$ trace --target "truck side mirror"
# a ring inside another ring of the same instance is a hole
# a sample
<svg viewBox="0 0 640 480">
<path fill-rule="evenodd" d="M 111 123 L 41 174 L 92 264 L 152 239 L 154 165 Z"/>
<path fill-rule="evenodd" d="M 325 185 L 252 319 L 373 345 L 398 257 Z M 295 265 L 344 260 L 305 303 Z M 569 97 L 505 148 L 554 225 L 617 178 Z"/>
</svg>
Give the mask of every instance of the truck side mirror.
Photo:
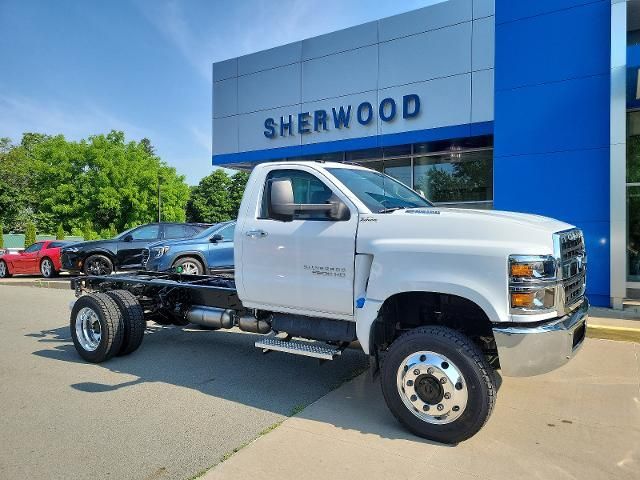
<svg viewBox="0 0 640 480">
<path fill-rule="evenodd" d="M 269 216 L 272 218 L 283 221 L 292 221 L 295 209 L 293 190 L 291 179 L 287 178 L 283 178 L 281 179 L 275 179 L 270 181 L 269 211 Z"/>
</svg>

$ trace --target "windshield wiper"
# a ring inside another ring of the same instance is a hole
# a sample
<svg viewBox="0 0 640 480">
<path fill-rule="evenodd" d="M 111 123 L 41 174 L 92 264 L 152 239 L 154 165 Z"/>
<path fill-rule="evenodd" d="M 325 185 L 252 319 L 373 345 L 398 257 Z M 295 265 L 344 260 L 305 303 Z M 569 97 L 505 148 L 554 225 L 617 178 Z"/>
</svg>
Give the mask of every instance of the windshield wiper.
<svg viewBox="0 0 640 480">
<path fill-rule="evenodd" d="M 408 207 L 401 206 L 400 207 L 396 207 L 384 208 L 378 211 L 378 213 L 388 213 L 393 212 L 399 210 L 403 210 L 407 208 Z"/>
</svg>

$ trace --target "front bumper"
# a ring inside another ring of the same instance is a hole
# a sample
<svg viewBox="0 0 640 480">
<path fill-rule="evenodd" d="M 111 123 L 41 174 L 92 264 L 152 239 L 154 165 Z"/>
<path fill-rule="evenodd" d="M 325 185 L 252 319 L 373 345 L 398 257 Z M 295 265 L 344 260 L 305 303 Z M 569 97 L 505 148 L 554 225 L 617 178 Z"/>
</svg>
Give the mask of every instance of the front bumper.
<svg viewBox="0 0 640 480">
<path fill-rule="evenodd" d="M 505 326 L 494 326 L 493 331 L 499 357 L 502 376 L 533 376 L 549 372 L 567 363 L 580 349 L 585 338 L 589 304 L 586 297 L 580 306 L 568 315 L 531 326 L 524 324 Z"/>
<path fill-rule="evenodd" d="M 61 265 L 63 270 L 68 271 L 74 273 L 80 273 L 82 270 L 82 266 L 84 257 L 76 252 L 62 252 L 61 257 Z"/>
</svg>

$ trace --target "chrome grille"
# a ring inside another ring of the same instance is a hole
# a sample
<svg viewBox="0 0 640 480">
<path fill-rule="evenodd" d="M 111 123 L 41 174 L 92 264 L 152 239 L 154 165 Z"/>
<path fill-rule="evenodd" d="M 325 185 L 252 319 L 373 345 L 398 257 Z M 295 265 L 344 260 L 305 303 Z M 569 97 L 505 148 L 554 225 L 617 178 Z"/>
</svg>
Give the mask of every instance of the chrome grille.
<svg viewBox="0 0 640 480">
<path fill-rule="evenodd" d="M 568 308 L 580 302 L 584 296 L 586 285 L 586 254 L 583 234 L 581 230 L 577 229 L 572 229 L 554 234 L 554 242 L 558 264 L 558 277 L 561 279 L 564 292 L 564 307 Z"/>
</svg>

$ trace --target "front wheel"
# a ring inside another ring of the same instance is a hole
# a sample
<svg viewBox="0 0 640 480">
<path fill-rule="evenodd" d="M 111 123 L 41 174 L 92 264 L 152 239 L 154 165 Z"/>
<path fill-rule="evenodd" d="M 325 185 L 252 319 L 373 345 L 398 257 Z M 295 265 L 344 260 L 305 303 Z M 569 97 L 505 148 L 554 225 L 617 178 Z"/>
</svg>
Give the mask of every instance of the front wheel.
<svg viewBox="0 0 640 480">
<path fill-rule="evenodd" d="M 40 270 L 41 274 L 44 278 L 51 278 L 55 276 L 56 276 L 57 272 L 55 269 L 53 262 L 48 258 L 44 258 L 41 262 L 40 266 Z"/>
<path fill-rule="evenodd" d="M 381 371 L 381 386 L 386 403 L 396 418 L 414 434 L 440 443 L 454 444 L 470 438 L 480 430 L 489 418 L 495 404 L 496 392 L 493 372 L 479 348 L 465 336 L 454 330 L 445 327 L 425 326 L 407 332 L 394 341 L 383 359 Z"/>
<path fill-rule="evenodd" d="M 87 258 L 84 264 L 83 270 L 86 275 L 98 275 L 96 276 L 110 275 L 114 270 L 112 261 L 104 255 L 98 254 L 94 254 Z"/>
<path fill-rule="evenodd" d="M 8 268 L 5 262 L 1 260 L 0 261 L 0 278 L 8 278 L 12 276 L 9 272 Z"/>
<path fill-rule="evenodd" d="M 189 275 L 202 275 L 204 272 L 204 268 L 201 263 L 201 262 L 194 258 L 188 257 L 184 257 L 175 262 L 174 266 L 175 268 L 182 267 L 182 273 Z"/>
</svg>

